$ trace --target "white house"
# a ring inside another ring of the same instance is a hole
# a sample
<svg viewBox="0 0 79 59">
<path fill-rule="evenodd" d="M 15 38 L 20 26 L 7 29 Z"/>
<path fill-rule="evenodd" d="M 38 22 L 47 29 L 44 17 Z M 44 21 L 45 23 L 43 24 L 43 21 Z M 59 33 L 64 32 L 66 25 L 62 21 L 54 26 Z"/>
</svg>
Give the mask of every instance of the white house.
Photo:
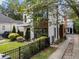
<svg viewBox="0 0 79 59">
<path fill-rule="evenodd" d="M 12 31 L 14 25 L 16 28 L 16 30 L 18 30 L 17 27 L 18 25 L 22 24 L 22 21 L 15 21 L 15 20 L 4 15 L 0 13 L 0 34 L 4 33 L 6 31 Z M 21 32 L 22 30 L 24 29 L 20 27 L 21 28 L 19 28 Z"/>
<path fill-rule="evenodd" d="M 29 29 L 30 31 L 30 39 L 33 39 L 34 37 L 34 32 L 33 19 L 30 17 L 33 15 L 29 14 L 31 15 L 27 15 L 25 12 L 23 15 L 23 19 L 22 23 L 24 23 L 17 26 L 18 28 L 22 27 L 23 29 L 24 37 L 26 34 L 26 30 Z"/>
<path fill-rule="evenodd" d="M 67 25 L 66 28 L 67 26 L 66 31 L 68 34 L 73 34 L 73 26 L 74 24 L 72 19 L 67 19 Z"/>
<path fill-rule="evenodd" d="M 55 13 L 51 12 L 48 12 L 48 20 L 49 18 L 48 23 L 48 36 L 50 39 L 50 44 L 54 43 L 52 42 L 54 41 L 58 41 L 56 40 L 59 38 L 59 31 L 58 32 L 56 31 L 59 30 L 59 24 L 58 26 L 58 30 L 57 28 L 57 25 L 56 20 L 57 22 L 56 15 L 56 10 Z M 34 32 L 33 19 L 30 17 L 33 15 L 29 14 L 31 15 L 27 15 L 25 12 L 23 15 L 23 24 L 22 24 L 17 27 L 23 27 L 24 29 L 24 35 L 27 33 L 25 33 L 28 28 L 30 28 L 30 38 L 33 39 L 34 37 Z M 57 34 L 58 36 L 58 38 L 57 38 Z"/>
</svg>

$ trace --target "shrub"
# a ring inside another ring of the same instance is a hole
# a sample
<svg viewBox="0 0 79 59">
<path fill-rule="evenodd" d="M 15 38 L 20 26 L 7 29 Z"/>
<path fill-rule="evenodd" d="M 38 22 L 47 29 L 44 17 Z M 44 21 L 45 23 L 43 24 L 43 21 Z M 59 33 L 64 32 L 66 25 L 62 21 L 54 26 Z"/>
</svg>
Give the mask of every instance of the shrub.
<svg viewBox="0 0 79 59">
<path fill-rule="evenodd" d="M 28 46 L 28 49 L 26 49 L 27 47 L 26 48 L 22 48 L 24 49 L 24 54 L 23 52 L 24 56 L 23 54 L 24 58 L 28 59 L 30 59 L 30 57 L 34 55 L 47 47 L 51 46 L 50 45 L 49 39 L 46 37 L 41 37 L 32 42 L 27 45 Z M 30 52 L 29 53 L 29 51 L 30 51 Z M 28 57 L 28 55 L 29 55 L 29 56 Z M 26 58 L 26 57 L 27 57 L 28 58 Z"/>
<path fill-rule="evenodd" d="M 18 36 L 19 38 L 19 34 L 15 33 L 10 33 L 8 37 L 11 41 L 15 41 Z"/>
<path fill-rule="evenodd" d="M 30 28 L 27 28 L 25 36 L 25 38 L 28 42 L 30 38 Z"/>
<path fill-rule="evenodd" d="M 20 36 L 15 39 L 19 42 L 23 42 L 25 39 L 21 36 Z"/>
<path fill-rule="evenodd" d="M 13 28 L 12 33 L 16 33 L 16 29 L 14 25 Z"/>
<path fill-rule="evenodd" d="M 21 32 L 18 28 L 18 32 L 17 33 L 21 36 L 23 36 L 23 32 Z"/>
<path fill-rule="evenodd" d="M 23 53 L 23 59 L 30 59 L 31 55 L 30 51 L 29 46 L 27 46 L 23 48 L 25 50 L 21 53 Z"/>
</svg>

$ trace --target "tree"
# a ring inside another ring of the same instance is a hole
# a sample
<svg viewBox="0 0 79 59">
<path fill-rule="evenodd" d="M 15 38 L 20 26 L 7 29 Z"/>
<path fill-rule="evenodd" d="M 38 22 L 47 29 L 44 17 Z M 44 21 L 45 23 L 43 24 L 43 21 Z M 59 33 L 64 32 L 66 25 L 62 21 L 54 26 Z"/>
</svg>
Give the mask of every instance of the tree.
<svg viewBox="0 0 79 59">
<path fill-rule="evenodd" d="M 8 16 L 14 19 L 18 20 L 22 19 L 22 15 L 24 12 L 29 13 L 33 12 L 33 14 L 38 13 L 36 12 L 40 12 L 40 10 L 47 9 L 49 7 L 47 6 L 51 4 L 55 1 L 53 0 L 23 0 L 25 1 L 21 4 L 19 4 L 18 0 L 7 0 L 6 5 L 7 3 L 7 8 L 6 9 Z M 4 10 L 4 12 L 5 12 L 5 11 Z M 19 16 L 21 17 L 18 17 Z M 34 15 L 34 17 L 35 17 L 35 16 Z"/>
<path fill-rule="evenodd" d="M 28 28 L 26 29 L 25 38 L 28 42 L 30 38 L 30 28 Z"/>
<path fill-rule="evenodd" d="M 13 28 L 12 33 L 16 33 L 16 29 L 14 25 Z"/>
<path fill-rule="evenodd" d="M 77 20 L 73 23 L 75 24 L 76 33 L 78 33 L 79 35 L 79 20 Z"/>
<path fill-rule="evenodd" d="M 17 11 L 20 7 L 19 0 L 5 0 L 7 1 L 3 1 L 1 7 L 2 7 L 1 10 L 2 8 L 2 13 L 7 16 L 12 18 L 16 20 L 22 20 L 22 14 L 18 14 Z"/>
<path fill-rule="evenodd" d="M 79 8 L 77 3 L 76 0 L 66 0 L 64 1 L 68 1 L 67 2 L 69 5 L 73 10 L 78 17 L 79 19 Z"/>
</svg>

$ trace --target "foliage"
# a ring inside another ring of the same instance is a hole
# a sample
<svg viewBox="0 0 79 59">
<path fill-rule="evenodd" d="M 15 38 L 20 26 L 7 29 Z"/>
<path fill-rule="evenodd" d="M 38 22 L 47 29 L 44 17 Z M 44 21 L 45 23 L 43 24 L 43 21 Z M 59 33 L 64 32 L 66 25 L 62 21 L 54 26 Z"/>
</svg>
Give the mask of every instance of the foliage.
<svg viewBox="0 0 79 59">
<path fill-rule="evenodd" d="M 11 41 L 15 41 L 18 36 L 19 38 L 19 34 L 15 33 L 10 33 L 8 37 Z"/>
<path fill-rule="evenodd" d="M 13 1 L 15 0 L 5 0 L 7 1 L 3 1 L 1 6 L 2 8 L 1 7 L 2 11 L 1 9 L 2 13 L 3 14 L 12 18 L 16 20 L 21 20 L 22 19 L 22 15 L 21 14 L 17 14 L 17 9 L 19 9 L 20 3 L 19 5 L 19 0 Z"/>
<path fill-rule="evenodd" d="M 79 14 L 78 5 L 76 1 L 77 0 L 66 0 L 69 5 L 73 10 L 78 17 L 79 19 Z"/>
<path fill-rule="evenodd" d="M 18 28 L 18 32 L 17 33 L 21 36 L 23 36 L 23 34 Z"/>
<path fill-rule="evenodd" d="M 52 47 L 48 47 L 50 48 L 47 48 L 39 53 L 32 57 L 31 59 L 48 59 L 48 57 L 56 50 L 55 46 L 54 48 Z"/>
<path fill-rule="evenodd" d="M 76 32 L 79 33 L 79 20 L 76 20 L 74 24 L 75 26 Z"/>
<path fill-rule="evenodd" d="M 28 28 L 26 29 L 25 38 L 28 42 L 30 38 L 30 28 Z"/>
<path fill-rule="evenodd" d="M 14 25 L 13 28 L 12 33 L 16 33 L 16 29 Z"/>
<path fill-rule="evenodd" d="M 12 0 L 8 0 L 5 2 L 3 2 L 2 11 L 3 14 L 8 15 L 8 16 L 17 20 L 21 20 L 22 18 L 22 14 L 26 12 L 27 13 L 29 13 L 34 12 L 34 13 L 44 9 L 47 9 L 49 4 L 53 3 L 53 0 L 36 0 L 38 1 L 34 0 L 24 0 L 24 2 L 20 4 L 19 5 L 19 0 L 14 0 L 16 1 Z M 7 8 L 3 7 L 7 5 Z M 41 6 L 40 7 L 40 5 L 41 5 Z M 4 10 L 4 11 L 3 12 L 3 10 Z M 20 17 L 19 18 L 19 16 L 20 16 Z"/>
<path fill-rule="evenodd" d="M 23 59 L 30 59 L 30 57 L 36 54 L 42 50 L 43 50 L 48 47 L 50 46 L 49 39 L 47 37 L 43 36 L 44 37 L 37 38 L 34 42 L 30 43 L 29 42 L 29 46 L 28 44 L 26 48 L 24 48 L 23 57 L 24 55 Z M 28 52 L 27 53 L 27 51 L 28 51 Z M 27 57 L 27 55 L 28 55 L 28 56 Z"/>
<path fill-rule="evenodd" d="M 25 39 L 21 36 L 20 36 L 15 39 L 19 42 L 23 42 Z"/>
</svg>

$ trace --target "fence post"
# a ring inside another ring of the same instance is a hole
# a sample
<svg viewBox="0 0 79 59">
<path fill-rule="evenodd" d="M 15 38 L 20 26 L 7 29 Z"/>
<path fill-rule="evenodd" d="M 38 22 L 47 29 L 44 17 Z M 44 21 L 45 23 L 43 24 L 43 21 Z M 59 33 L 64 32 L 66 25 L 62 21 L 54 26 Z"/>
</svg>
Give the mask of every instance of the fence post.
<svg viewBox="0 0 79 59">
<path fill-rule="evenodd" d="M 19 47 L 19 59 L 22 59 L 20 58 L 21 56 L 21 52 L 20 54 L 21 50 L 21 47 Z"/>
</svg>

